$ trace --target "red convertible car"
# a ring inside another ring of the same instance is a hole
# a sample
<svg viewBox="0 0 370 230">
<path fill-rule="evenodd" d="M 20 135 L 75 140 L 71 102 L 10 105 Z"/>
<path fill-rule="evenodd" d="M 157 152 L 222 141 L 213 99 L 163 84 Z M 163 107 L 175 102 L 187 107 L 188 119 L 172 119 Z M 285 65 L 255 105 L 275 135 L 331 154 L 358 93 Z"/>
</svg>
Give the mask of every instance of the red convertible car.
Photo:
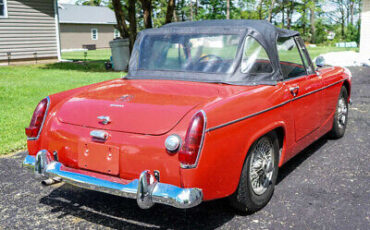
<svg viewBox="0 0 370 230">
<path fill-rule="evenodd" d="M 315 68 L 298 32 L 280 29 L 265 21 L 251 20 L 217 20 L 211 21 L 172 23 L 157 29 L 144 30 L 138 36 L 131 55 L 128 74 L 123 78 L 95 84 L 51 95 L 42 100 L 36 108 L 26 132 L 28 139 L 28 153 L 23 164 L 52 181 L 60 180 L 84 188 L 135 199 L 141 208 L 150 208 L 155 202 L 181 208 L 193 207 L 205 201 L 228 197 L 232 206 L 239 210 L 253 212 L 265 206 L 272 196 L 278 173 L 279 167 L 320 137 L 327 133 L 336 138 L 343 136 L 346 128 L 351 87 L 351 74 L 347 69 L 339 67 Z"/>
</svg>

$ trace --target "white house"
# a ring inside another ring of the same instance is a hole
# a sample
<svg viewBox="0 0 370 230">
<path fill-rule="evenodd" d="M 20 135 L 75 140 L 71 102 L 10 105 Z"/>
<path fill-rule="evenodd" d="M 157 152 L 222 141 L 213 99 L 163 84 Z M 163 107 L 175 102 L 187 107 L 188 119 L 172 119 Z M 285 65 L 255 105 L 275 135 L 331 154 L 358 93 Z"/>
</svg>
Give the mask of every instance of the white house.
<svg viewBox="0 0 370 230">
<path fill-rule="evenodd" d="M 368 59 L 369 57 L 370 59 L 370 0 L 362 0 L 363 3 L 361 15 L 361 22 L 360 41 L 360 51 L 361 55 L 366 55 Z"/>
</svg>

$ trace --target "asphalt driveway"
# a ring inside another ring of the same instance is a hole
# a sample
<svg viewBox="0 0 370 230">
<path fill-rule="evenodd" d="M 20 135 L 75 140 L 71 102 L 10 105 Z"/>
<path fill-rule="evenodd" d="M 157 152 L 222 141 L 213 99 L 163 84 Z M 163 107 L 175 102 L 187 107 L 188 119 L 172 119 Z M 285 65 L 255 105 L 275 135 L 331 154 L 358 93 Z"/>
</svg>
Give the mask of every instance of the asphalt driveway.
<svg viewBox="0 0 370 230">
<path fill-rule="evenodd" d="M 186 229 L 298 229 L 369 229 L 370 223 L 370 68 L 359 67 L 351 69 L 353 76 L 352 104 L 350 111 L 348 128 L 345 136 L 338 140 L 331 140 L 325 137 L 320 139 L 286 164 L 279 172 L 278 183 L 273 197 L 268 205 L 263 209 L 255 214 L 246 216 L 235 213 L 224 200 L 209 202 L 188 210 L 181 210 L 161 205 L 155 205 L 152 209 L 142 210 L 137 207 L 136 201 L 74 187 L 62 183 L 48 187 L 44 187 L 36 181 L 31 173 L 21 168 L 21 163 L 26 153 L 20 153 L 0 158 L 0 229 L 24 229 L 47 228 L 63 229 L 76 228 L 102 229 L 106 228 L 121 229 L 155 228 Z"/>
</svg>

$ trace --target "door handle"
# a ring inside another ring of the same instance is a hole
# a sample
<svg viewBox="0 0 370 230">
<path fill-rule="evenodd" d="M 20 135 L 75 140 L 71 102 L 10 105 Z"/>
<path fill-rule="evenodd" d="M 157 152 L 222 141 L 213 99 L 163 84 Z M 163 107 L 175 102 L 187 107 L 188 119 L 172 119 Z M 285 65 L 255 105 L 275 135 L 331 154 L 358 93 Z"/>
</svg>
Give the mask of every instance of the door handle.
<svg viewBox="0 0 370 230">
<path fill-rule="evenodd" d="M 298 95 L 299 87 L 300 86 L 296 86 L 294 87 L 290 87 L 289 89 L 291 93 L 294 97 Z"/>
</svg>

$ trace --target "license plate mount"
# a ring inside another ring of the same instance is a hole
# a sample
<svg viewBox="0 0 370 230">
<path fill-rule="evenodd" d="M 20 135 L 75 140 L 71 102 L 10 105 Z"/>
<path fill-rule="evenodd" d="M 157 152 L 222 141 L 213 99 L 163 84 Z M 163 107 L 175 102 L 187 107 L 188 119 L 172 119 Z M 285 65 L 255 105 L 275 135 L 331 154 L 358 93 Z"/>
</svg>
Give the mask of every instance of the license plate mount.
<svg viewBox="0 0 370 230">
<path fill-rule="evenodd" d="M 93 143 L 81 143 L 78 148 L 78 164 L 79 168 L 94 171 L 111 175 L 119 175 L 119 148 L 115 146 L 105 145 L 107 144 Z"/>
</svg>

